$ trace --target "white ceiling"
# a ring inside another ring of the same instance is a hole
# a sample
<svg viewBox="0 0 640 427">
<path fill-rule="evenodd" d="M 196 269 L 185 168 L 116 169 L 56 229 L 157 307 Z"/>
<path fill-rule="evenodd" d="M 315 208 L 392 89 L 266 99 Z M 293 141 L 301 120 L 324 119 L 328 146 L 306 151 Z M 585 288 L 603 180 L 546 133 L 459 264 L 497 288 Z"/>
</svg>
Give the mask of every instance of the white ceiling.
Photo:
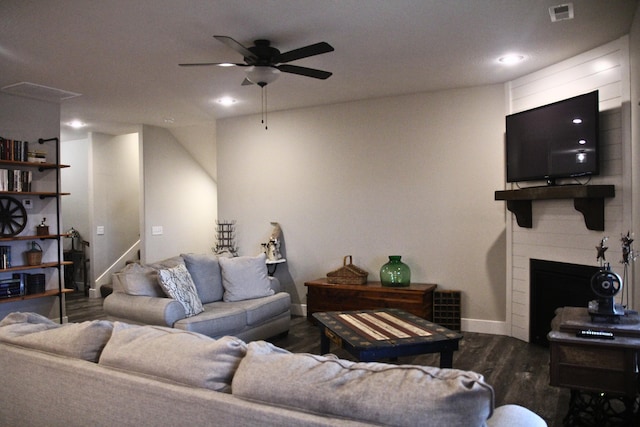
<svg viewBox="0 0 640 427">
<path fill-rule="evenodd" d="M 62 102 L 62 123 L 76 118 L 88 123 L 87 130 L 111 133 L 130 132 L 136 124 L 178 127 L 210 123 L 217 118 L 260 113 L 261 95 L 258 86 L 240 86 L 244 76 L 243 68 L 199 67 L 177 67 L 178 62 L 242 62 L 242 56 L 211 37 L 225 34 L 250 47 L 257 38 L 267 38 L 282 52 L 326 40 L 336 51 L 291 63 L 331 71 L 335 75 L 324 81 L 285 73 L 268 88 L 268 109 L 273 111 L 409 93 L 505 82 L 608 42 L 628 33 L 638 0 L 573 0 L 575 19 L 552 23 L 547 8 L 567 1 L 537 0 L 129 0 L 0 0 L 0 87 L 21 82 L 29 82 L 83 94 Z M 510 51 L 527 55 L 526 62 L 511 68 L 497 63 L 495 58 Z M 229 109 L 214 103 L 223 96 L 232 96 L 239 101 Z M 63 139 L 81 135 L 63 126 Z"/>
</svg>

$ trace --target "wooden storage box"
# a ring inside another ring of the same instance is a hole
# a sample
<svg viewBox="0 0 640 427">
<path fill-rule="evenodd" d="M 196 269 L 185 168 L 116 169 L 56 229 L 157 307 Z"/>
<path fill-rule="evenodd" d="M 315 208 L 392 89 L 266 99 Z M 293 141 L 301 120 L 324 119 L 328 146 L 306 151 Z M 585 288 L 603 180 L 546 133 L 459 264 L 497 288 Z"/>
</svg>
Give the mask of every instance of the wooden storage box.
<svg viewBox="0 0 640 427">
<path fill-rule="evenodd" d="M 327 274 L 327 281 L 331 284 L 348 284 L 357 285 L 366 284 L 368 273 L 364 270 L 352 264 L 352 255 L 344 256 L 343 263 L 343 267 L 328 273 Z M 349 262 L 347 265 L 347 258 Z"/>
</svg>

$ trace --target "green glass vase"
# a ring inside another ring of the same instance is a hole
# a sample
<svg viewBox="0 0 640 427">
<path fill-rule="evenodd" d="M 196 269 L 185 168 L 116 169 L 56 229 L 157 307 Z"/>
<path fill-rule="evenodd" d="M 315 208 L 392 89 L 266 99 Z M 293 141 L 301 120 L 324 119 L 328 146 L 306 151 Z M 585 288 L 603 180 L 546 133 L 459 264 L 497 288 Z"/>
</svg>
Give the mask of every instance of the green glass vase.
<svg viewBox="0 0 640 427">
<path fill-rule="evenodd" d="M 411 273 L 409 266 L 401 261 L 401 256 L 394 255 L 396 256 L 389 256 L 389 261 L 381 267 L 380 274 L 380 278 L 382 286 L 389 287 L 407 287 L 410 285 Z"/>
</svg>

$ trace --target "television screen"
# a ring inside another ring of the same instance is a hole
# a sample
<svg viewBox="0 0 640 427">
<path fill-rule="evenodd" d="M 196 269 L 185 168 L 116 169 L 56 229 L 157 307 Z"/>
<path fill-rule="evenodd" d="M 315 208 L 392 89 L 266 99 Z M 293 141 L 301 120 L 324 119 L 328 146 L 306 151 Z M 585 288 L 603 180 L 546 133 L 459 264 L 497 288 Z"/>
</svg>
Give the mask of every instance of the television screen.
<svg viewBox="0 0 640 427">
<path fill-rule="evenodd" d="M 556 179 L 592 175 L 597 175 L 599 171 L 598 147 L 599 123 L 598 91 L 589 93 L 507 116 L 506 121 L 506 162 L 507 182 L 545 180 L 552 185 Z"/>
</svg>

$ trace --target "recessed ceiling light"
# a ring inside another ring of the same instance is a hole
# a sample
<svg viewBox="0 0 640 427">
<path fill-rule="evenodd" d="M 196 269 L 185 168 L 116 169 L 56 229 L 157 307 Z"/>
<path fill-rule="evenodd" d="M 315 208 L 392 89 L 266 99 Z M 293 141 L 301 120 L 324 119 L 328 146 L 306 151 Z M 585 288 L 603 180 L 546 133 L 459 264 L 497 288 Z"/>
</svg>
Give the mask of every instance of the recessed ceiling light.
<svg viewBox="0 0 640 427">
<path fill-rule="evenodd" d="M 236 103 L 237 101 L 236 99 L 229 97 L 223 97 L 218 99 L 217 98 L 216 102 L 224 106 L 230 106 Z"/>
<path fill-rule="evenodd" d="M 66 123 L 66 124 L 71 127 L 75 129 L 81 128 L 87 125 L 83 122 L 79 120 L 74 120 L 72 121 Z"/>
<path fill-rule="evenodd" d="M 505 65 L 514 65 L 521 62 L 525 60 L 525 56 L 520 54 L 508 54 L 498 58 L 498 62 Z"/>
</svg>

